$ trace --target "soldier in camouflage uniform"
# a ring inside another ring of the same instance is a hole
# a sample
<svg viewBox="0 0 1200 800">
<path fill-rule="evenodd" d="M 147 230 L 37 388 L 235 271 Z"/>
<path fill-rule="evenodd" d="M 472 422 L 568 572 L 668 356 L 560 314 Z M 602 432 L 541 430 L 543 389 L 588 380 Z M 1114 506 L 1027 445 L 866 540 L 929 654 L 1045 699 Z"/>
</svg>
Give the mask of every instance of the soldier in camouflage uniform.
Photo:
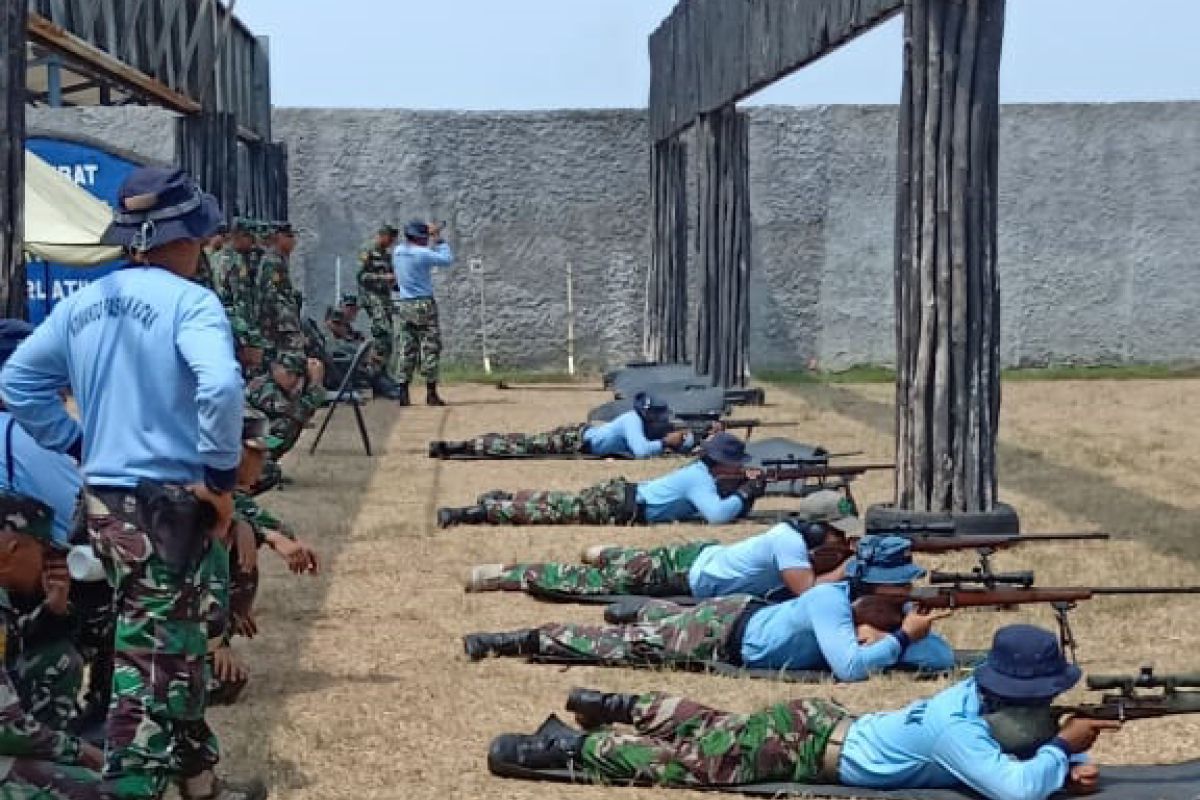
<svg viewBox="0 0 1200 800">
<path fill-rule="evenodd" d="M 268 343 L 259 330 L 238 317 L 234 317 L 229 320 L 234 337 L 238 361 L 241 367 L 245 380 L 249 381 L 262 375 L 266 374 L 265 354 Z"/>
<path fill-rule="evenodd" d="M 401 405 L 409 405 L 409 386 L 419 365 L 426 384 L 426 405 L 444 406 L 437 389 L 440 367 L 441 339 L 438 306 L 433 294 L 432 269 L 450 267 L 454 262 L 454 254 L 449 244 L 443 240 L 440 225 L 415 220 L 406 224 L 404 232 L 405 241 L 394 250 L 393 265 L 397 281 L 393 301 L 393 342 L 391 372 L 400 384 L 397 400 Z"/>
<path fill-rule="evenodd" d="M 464 650 L 473 661 L 489 656 L 528 656 L 582 663 L 689 666 L 724 661 L 736 663 L 741 655 L 727 651 L 739 643 L 731 640 L 744 616 L 761 606 L 761 602 L 744 595 L 709 600 L 687 608 L 667 603 L 652 604 L 635 625 L 607 626 L 551 623 L 537 628 L 497 634 L 472 634 L 464 637 Z"/>
<path fill-rule="evenodd" d="M 359 301 L 370 319 L 370 333 L 374 346 L 371 356 L 373 387 L 377 393 L 390 398 L 396 394 L 396 387 L 389 370 L 392 354 L 393 333 L 392 292 L 395 282 L 392 254 L 399 231 L 390 225 L 383 225 L 377 232 L 375 239 L 363 246 L 358 255 L 360 267 L 358 274 Z"/>
<path fill-rule="evenodd" d="M 34 646 L 26 640 L 28 620 L 19 619 L 9 598 L 41 594 L 53 573 L 65 599 L 67 583 L 62 549 L 53 538 L 53 511 L 47 506 L 31 498 L 0 490 L 0 577 L 0 654 L 4 655 L 4 669 L 0 671 L 0 800 L 97 800 L 100 796 L 100 767 L 104 764 L 102 751 L 65 732 L 73 716 L 83 668 L 78 655 L 65 640 Z"/>
<path fill-rule="evenodd" d="M 438 521 L 440 528 L 455 524 L 535 525 L 579 524 L 590 525 L 633 524 L 637 517 L 637 505 L 634 499 L 637 485 L 620 476 L 575 492 L 534 490 L 511 493 L 492 491 L 479 496 L 476 506 L 463 509 L 439 509 Z"/>
<path fill-rule="evenodd" d="M 297 353 L 303 355 L 306 350 L 306 344 L 300 321 L 300 299 L 291 281 L 289 266 L 289 259 L 295 245 L 295 234 L 291 224 L 284 222 L 276 222 L 271 224 L 271 232 L 258 269 L 258 326 L 270 345 L 267 355 L 268 362 L 274 362 L 282 353 Z"/>
<path fill-rule="evenodd" d="M 505 734 L 492 741 L 488 763 L 493 772 L 505 775 L 506 767 L 529 769 L 579 769 L 595 782 L 642 782 L 683 787 L 733 786 L 768 782 L 837 783 L 837 758 L 826 759 L 826 749 L 850 714 L 836 702 L 820 699 L 801 699 L 775 703 L 748 715 L 721 711 L 689 699 L 655 691 L 640 695 L 614 694 L 578 689 L 571 692 L 566 705 L 591 732 L 578 732 L 561 724 L 532 736 Z M 633 726 L 632 734 L 602 726 L 614 723 Z"/>
<path fill-rule="evenodd" d="M 289 352 L 281 354 L 276 362 L 270 365 L 270 375 L 257 377 L 246 386 L 246 403 L 266 415 L 270 421 L 270 433 L 273 438 L 270 454 L 273 461 L 277 461 L 294 447 L 308 422 L 325 401 L 326 393 L 323 384 L 323 365 L 318 361 Z"/>
<path fill-rule="evenodd" d="M 218 288 L 218 294 L 230 318 L 239 318 L 248 322 L 259 320 L 259 299 L 258 284 L 259 267 L 263 254 L 256 237 L 258 227 L 250 220 L 240 219 L 235 222 L 232 240 L 222 251 L 221 256 L 214 268 L 214 279 Z"/>
</svg>

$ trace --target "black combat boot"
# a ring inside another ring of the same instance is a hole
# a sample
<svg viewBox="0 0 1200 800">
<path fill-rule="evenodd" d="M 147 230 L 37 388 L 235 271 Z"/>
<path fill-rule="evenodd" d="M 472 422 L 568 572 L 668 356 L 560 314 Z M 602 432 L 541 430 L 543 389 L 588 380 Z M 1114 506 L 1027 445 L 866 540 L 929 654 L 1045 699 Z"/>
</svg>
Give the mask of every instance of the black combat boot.
<svg viewBox="0 0 1200 800">
<path fill-rule="evenodd" d="M 477 498 L 477 502 L 480 506 L 488 502 L 499 502 L 512 501 L 514 498 L 514 494 L 503 490 L 493 490 L 482 494 Z"/>
<path fill-rule="evenodd" d="M 431 382 L 426 385 L 427 392 L 426 395 L 426 405 L 439 407 L 447 405 L 437 393 L 437 382 Z"/>
<path fill-rule="evenodd" d="M 444 458 L 448 456 L 467 455 L 472 455 L 474 451 L 469 442 L 463 441 L 441 441 L 431 443 L 430 448 L 430 456 Z M 438 455 L 434 456 L 433 447 L 436 443 L 438 447 Z"/>
<path fill-rule="evenodd" d="M 490 655 L 501 656 L 510 656 L 533 655 L 538 652 L 540 639 L 537 629 L 522 629 L 517 631 L 496 633 L 481 633 L 465 635 L 463 639 L 465 653 L 471 661 L 478 661 Z"/>
<path fill-rule="evenodd" d="M 430 441 L 428 448 L 428 452 L 429 458 L 436 459 L 443 458 L 448 454 L 445 448 L 447 443 L 443 441 Z"/>
<path fill-rule="evenodd" d="M 632 714 L 639 697 L 634 694 L 608 693 L 574 687 L 570 692 L 566 704 L 566 709 L 575 713 L 576 721 L 585 729 L 590 730 L 614 723 L 633 724 Z"/>
<path fill-rule="evenodd" d="M 647 605 L 644 598 L 639 597 L 621 600 L 606 606 L 603 613 L 604 620 L 611 625 L 625 625 L 637 623 L 640 612 Z"/>
<path fill-rule="evenodd" d="M 410 406 L 411 402 L 409 394 L 408 385 L 404 383 L 396 384 L 394 393 L 389 397 L 394 400 L 401 406 Z"/>
<path fill-rule="evenodd" d="M 397 394 L 399 387 L 386 373 L 379 373 L 371 382 L 371 387 L 375 394 L 386 399 L 397 399 Z"/>
<path fill-rule="evenodd" d="M 489 770 L 496 775 L 503 776 L 510 775 L 518 777 L 531 771 L 578 768 L 586 735 L 580 733 L 564 734 L 536 734 L 532 735 L 506 734 L 496 737 L 490 745 L 488 757 Z"/>
<path fill-rule="evenodd" d="M 437 514 L 437 523 L 439 528 L 447 528 L 459 524 L 474 525 L 484 524 L 488 523 L 486 512 L 481 506 L 472 506 L 463 508 L 439 508 Z"/>
</svg>

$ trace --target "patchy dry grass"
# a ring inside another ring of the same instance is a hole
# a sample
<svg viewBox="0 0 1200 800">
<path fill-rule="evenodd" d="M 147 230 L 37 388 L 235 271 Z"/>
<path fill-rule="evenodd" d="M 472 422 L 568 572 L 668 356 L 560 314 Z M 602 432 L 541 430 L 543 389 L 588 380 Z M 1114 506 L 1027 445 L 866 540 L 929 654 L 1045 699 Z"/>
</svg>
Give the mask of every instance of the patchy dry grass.
<svg viewBox="0 0 1200 800">
<path fill-rule="evenodd" d="M 897 678 L 850 686 L 797 686 L 687 674 L 535 666 L 508 659 L 469 664 L 461 654 L 460 636 L 470 631 L 512 629 L 555 619 L 596 621 L 599 609 L 546 605 L 512 594 L 463 595 L 460 579 L 472 564 L 524 558 L 573 559 L 582 546 L 610 540 L 646 545 L 712 534 L 697 525 L 634 529 L 560 528 L 434 528 L 434 507 L 465 503 L 490 488 L 578 487 L 617 473 L 644 479 L 668 468 L 663 462 L 438 463 L 425 458 L 425 442 L 491 430 L 539 429 L 584 418 L 587 408 L 608 398 L 600 391 L 501 391 L 485 386 L 450 386 L 448 409 L 400 409 L 378 402 L 367 410 L 379 454 L 370 460 L 360 454 L 352 421 L 341 411 L 319 456 L 293 455 L 286 467 L 297 483 L 265 501 L 321 546 L 328 568 L 316 581 L 292 578 L 268 562 L 260 601 L 260 640 L 238 643 L 255 676 L 240 706 L 213 714 L 231 773 L 263 772 L 277 797 L 313 800 L 458 797 L 515 800 L 547 796 L 548 786 L 496 779 L 485 771 L 486 744 L 496 733 L 533 729 L 577 684 L 627 692 L 658 688 L 690 694 L 718 706 L 747 710 L 766 702 L 808 694 L 835 697 L 857 711 L 896 706 L 939 687 Z M 1193 381 L 1021 384 L 1006 387 L 1004 439 L 1023 454 L 1019 475 L 1001 478 L 1028 531 L 1087 530 L 1165 505 L 1195 511 L 1200 439 L 1187 401 L 1198 387 Z M 1131 670 L 1146 662 L 1171 670 L 1193 670 L 1200 625 L 1196 597 L 1106 598 L 1085 604 L 1073 615 L 1086 670 Z M 1197 564 L 1164 555 L 1140 540 L 1020 549 L 997 557 L 1000 568 L 1035 568 L 1043 585 L 1200 583 Z M 870 460 L 891 458 L 889 391 L 884 385 L 849 388 L 870 413 L 845 415 L 803 388 L 769 391 L 770 405 L 753 415 L 797 424 L 769 433 L 862 452 Z M 1193 757 L 1200 726 L 1186 717 L 1131 725 L 1096 749 L 1102 760 L 1114 763 L 1175 761 Z M 1052 623 L 1044 608 L 961 614 L 943 627 L 960 647 L 985 647 L 995 626 L 1018 619 Z M 553 786 L 554 798 L 686 799 L 709 796 L 679 791 Z M 890 475 L 870 474 L 858 484 L 860 502 L 890 498 Z M 1062 499 L 1080 497 L 1079 481 L 1093 481 L 1086 515 Z M 730 540 L 752 530 L 741 526 L 719 533 Z M 966 565 L 961 556 L 940 563 Z"/>
</svg>

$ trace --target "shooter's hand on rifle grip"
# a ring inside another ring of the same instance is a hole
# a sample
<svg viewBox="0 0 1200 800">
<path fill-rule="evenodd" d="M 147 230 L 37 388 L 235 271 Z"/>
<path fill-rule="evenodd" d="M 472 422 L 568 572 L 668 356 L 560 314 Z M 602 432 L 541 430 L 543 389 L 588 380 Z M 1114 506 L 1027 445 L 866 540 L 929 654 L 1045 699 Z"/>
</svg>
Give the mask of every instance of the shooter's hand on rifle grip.
<svg viewBox="0 0 1200 800">
<path fill-rule="evenodd" d="M 1061 727 L 1058 736 L 1067 746 L 1071 753 L 1080 753 L 1088 751 L 1095 743 L 1101 733 L 1105 731 L 1117 730 L 1121 729 L 1121 722 L 1114 720 L 1100 720 L 1077 717 L 1071 717 Z"/>
<path fill-rule="evenodd" d="M 738 488 L 737 493 L 743 500 L 747 506 L 751 505 L 753 502 L 764 495 L 766 491 L 766 480 L 762 475 L 761 471 L 754 470 L 747 473 L 747 477 Z"/>
<path fill-rule="evenodd" d="M 934 609 L 930 610 L 917 608 L 906 614 L 901 627 L 911 641 L 916 642 L 928 636 L 935 622 L 950 617 L 953 612 L 949 609 Z"/>
</svg>

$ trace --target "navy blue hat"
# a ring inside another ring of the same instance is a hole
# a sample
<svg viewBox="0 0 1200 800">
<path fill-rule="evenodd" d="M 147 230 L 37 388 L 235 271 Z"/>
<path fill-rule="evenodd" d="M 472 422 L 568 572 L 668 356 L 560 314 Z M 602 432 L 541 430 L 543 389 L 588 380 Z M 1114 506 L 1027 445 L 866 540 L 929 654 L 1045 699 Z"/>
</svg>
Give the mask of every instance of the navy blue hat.
<svg viewBox="0 0 1200 800">
<path fill-rule="evenodd" d="M 137 169 L 128 175 L 119 190 L 117 205 L 112 222 L 101 239 L 103 244 L 116 245 L 142 252 L 176 241 L 205 239 L 212 235 L 223 219 L 218 204 L 212 196 L 204 193 L 190 176 L 181 170 L 170 168 L 147 167 Z"/>
<path fill-rule="evenodd" d="M 974 676 L 979 687 L 991 694 L 1002 699 L 1020 700 L 1049 699 L 1070 689 L 1080 680 L 1081 672 L 1079 667 L 1066 661 L 1056 636 L 1048 631 L 1028 624 L 1016 624 L 1003 627 L 994 634 L 993 644 L 985 662 L 975 669 Z"/>
<path fill-rule="evenodd" d="M 700 446 L 706 457 L 719 464 L 737 465 L 746 464 L 752 457 L 746 453 L 744 442 L 727 432 L 721 432 L 702 442 Z"/>
<path fill-rule="evenodd" d="M 22 341 L 30 335 L 34 330 L 33 326 L 24 321 L 16 319 L 0 319 L 0 366 L 3 366 L 15 351 Z"/>
<path fill-rule="evenodd" d="M 899 585 L 908 584 L 926 575 L 926 570 L 914 564 L 911 557 L 911 541 L 906 537 L 868 535 L 859 540 L 855 556 L 847 565 L 845 572 L 846 577 L 866 584 L 885 585 Z"/>
<path fill-rule="evenodd" d="M 414 220 L 409 222 L 405 225 L 404 232 L 405 237 L 411 239 L 425 239 L 429 238 L 429 227 L 427 223 L 419 220 Z"/>
<path fill-rule="evenodd" d="M 667 403 L 659 398 L 647 392 L 638 392 L 633 399 L 633 407 L 639 414 L 644 416 L 648 414 L 657 416 L 665 414 L 669 412 L 669 407 Z"/>
</svg>

